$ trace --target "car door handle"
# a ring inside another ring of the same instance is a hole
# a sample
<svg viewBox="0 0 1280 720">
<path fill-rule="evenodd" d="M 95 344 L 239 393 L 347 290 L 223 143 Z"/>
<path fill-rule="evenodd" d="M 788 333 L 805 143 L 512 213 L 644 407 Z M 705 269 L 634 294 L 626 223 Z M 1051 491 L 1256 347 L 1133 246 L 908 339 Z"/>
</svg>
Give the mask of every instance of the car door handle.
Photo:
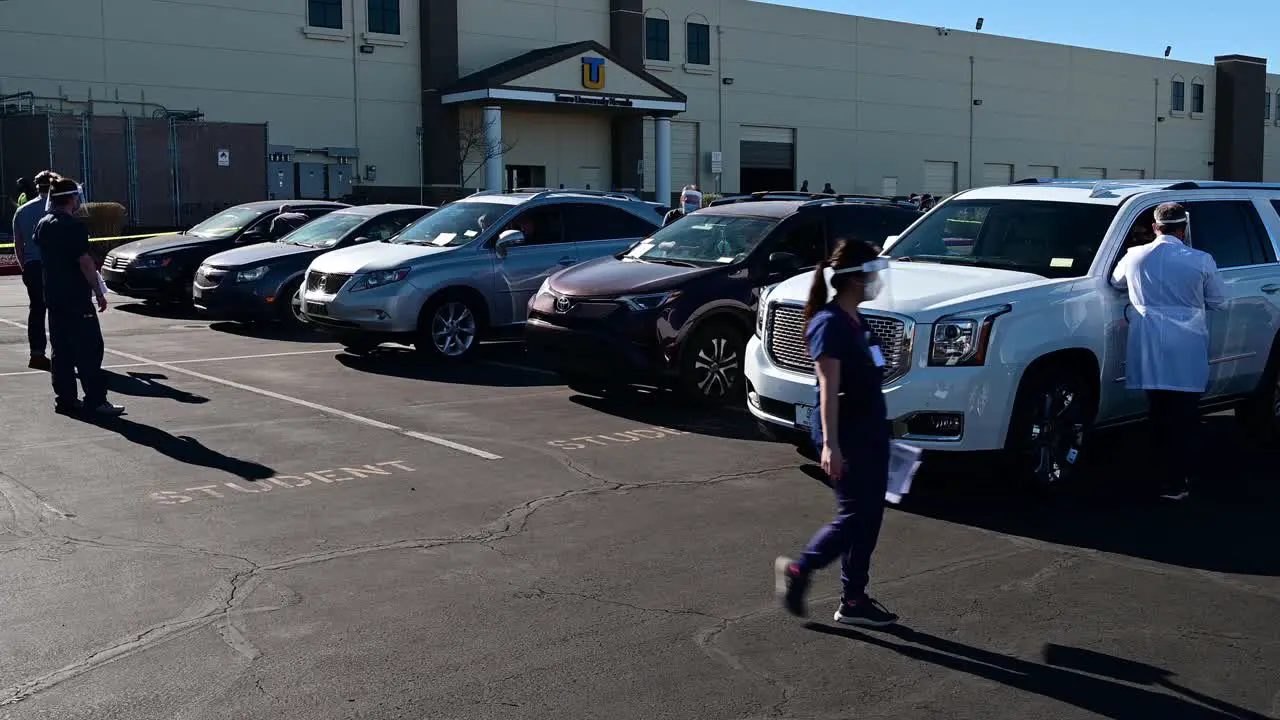
<svg viewBox="0 0 1280 720">
<path fill-rule="evenodd" d="M 1276 285 L 1268 285 L 1261 288 L 1262 292 L 1269 294 L 1274 294 L 1280 291 L 1280 285 Z"/>
<path fill-rule="evenodd" d="M 565 266 L 576 264 L 576 260 L 572 257 L 567 256 L 562 258 L 558 261 L 558 265 Z"/>
</svg>

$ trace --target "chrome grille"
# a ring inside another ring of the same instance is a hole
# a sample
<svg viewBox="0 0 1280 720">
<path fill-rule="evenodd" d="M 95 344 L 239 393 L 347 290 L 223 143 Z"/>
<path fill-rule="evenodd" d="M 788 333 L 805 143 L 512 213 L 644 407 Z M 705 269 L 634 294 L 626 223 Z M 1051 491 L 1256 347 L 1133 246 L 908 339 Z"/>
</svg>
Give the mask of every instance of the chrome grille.
<svg viewBox="0 0 1280 720">
<path fill-rule="evenodd" d="M 766 324 L 766 347 L 774 363 L 787 370 L 812 375 L 813 363 L 807 348 L 803 308 L 790 305 L 773 305 L 769 308 Z M 895 318 L 867 314 L 864 318 L 881 343 L 881 350 L 885 360 L 885 383 L 902 376 L 910 368 L 911 339 L 905 321 Z"/>
<path fill-rule="evenodd" d="M 112 254 L 108 254 L 104 259 L 103 265 L 104 269 L 120 271 L 125 270 L 132 263 L 132 258 L 125 258 Z"/>
<path fill-rule="evenodd" d="M 338 292 L 351 276 L 350 274 L 322 273 L 316 273 L 308 272 L 306 284 L 308 291 L 318 291 L 332 295 Z"/>
</svg>

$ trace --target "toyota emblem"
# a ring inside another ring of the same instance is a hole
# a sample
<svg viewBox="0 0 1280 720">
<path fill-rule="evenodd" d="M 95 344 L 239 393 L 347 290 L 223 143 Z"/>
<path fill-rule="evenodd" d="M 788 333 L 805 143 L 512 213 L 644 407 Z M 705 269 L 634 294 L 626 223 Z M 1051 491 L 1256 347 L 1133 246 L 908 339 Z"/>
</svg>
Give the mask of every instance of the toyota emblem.
<svg viewBox="0 0 1280 720">
<path fill-rule="evenodd" d="M 564 296 L 558 296 L 555 301 L 555 310 L 559 313 L 567 313 L 571 308 L 572 304 L 569 298 Z"/>
</svg>

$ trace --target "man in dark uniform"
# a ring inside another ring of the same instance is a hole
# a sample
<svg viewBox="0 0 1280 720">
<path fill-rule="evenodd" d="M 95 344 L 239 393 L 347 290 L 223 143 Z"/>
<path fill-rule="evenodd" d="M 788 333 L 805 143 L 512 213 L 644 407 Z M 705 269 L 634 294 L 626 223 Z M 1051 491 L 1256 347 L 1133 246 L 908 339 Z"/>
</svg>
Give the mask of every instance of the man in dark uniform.
<svg viewBox="0 0 1280 720">
<path fill-rule="evenodd" d="M 18 208 L 13 217 L 12 226 L 16 258 L 21 269 L 23 281 L 28 293 L 29 309 L 27 322 L 30 351 L 29 368 L 48 371 L 52 368 L 47 357 L 46 313 L 43 284 L 43 268 L 39 251 L 34 240 L 34 232 L 37 225 L 46 213 L 47 196 L 51 185 L 57 174 L 47 170 L 36 175 L 32 196 Z"/>
<path fill-rule="evenodd" d="M 272 221 L 269 230 L 271 236 L 277 239 L 284 236 L 308 223 L 311 218 L 305 214 L 298 212 L 288 205 L 283 205 L 280 209 L 279 213 Z"/>
<path fill-rule="evenodd" d="M 33 236 L 43 259 L 44 286 L 52 349 L 52 382 L 55 395 L 55 410 L 64 414 L 86 409 L 98 415 L 119 416 L 125 408 L 108 402 L 103 368 L 104 344 L 93 301 L 96 296 L 98 313 L 107 310 L 106 299 L 99 284 L 95 263 L 89 253 L 89 233 L 83 222 L 74 215 L 80 208 L 80 188 L 74 180 L 59 178 L 52 183 L 48 201 L 49 212 L 38 223 Z M 77 398 L 76 380 L 78 374 L 84 394 L 83 404 Z"/>
</svg>

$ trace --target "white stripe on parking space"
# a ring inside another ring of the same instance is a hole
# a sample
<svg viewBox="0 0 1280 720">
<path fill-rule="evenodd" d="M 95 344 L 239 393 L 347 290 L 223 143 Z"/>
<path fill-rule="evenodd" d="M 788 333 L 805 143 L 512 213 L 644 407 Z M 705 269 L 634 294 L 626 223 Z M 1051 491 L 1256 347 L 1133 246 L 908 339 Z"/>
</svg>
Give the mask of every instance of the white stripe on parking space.
<svg viewBox="0 0 1280 720">
<path fill-rule="evenodd" d="M 162 368 L 174 373 L 180 374 L 297 405 L 374 428 L 392 431 L 401 435 L 473 455 L 488 460 L 500 460 L 501 456 L 476 448 L 424 433 L 407 430 L 401 427 L 305 400 L 187 369 L 170 363 L 151 360 L 147 358 L 118 350 L 107 348 L 105 352 L 145 365 Z M 26 330 L 26 325 L 13 321 L 0 318 L 1 322 Z"/>
<path fill-rule="evenodd" d="M 165 361 L 171 364 L 193 364 L 252 359 L 282 357 L 315 354 L 334 353 L 335 349 L 331 349 L 285 352 L 209 358 L 187 359 Z M 4 373 L 0 373 L 0 377 L 8 377 L 30 375 L 47 375 L 48 371 L 38 370 L 30 370 Z M 151 363 L 127 363 L 123 364 L 104 365 L 102 369 L 120 369 L 142 367 L 147 367 Z"/>
</svg>

